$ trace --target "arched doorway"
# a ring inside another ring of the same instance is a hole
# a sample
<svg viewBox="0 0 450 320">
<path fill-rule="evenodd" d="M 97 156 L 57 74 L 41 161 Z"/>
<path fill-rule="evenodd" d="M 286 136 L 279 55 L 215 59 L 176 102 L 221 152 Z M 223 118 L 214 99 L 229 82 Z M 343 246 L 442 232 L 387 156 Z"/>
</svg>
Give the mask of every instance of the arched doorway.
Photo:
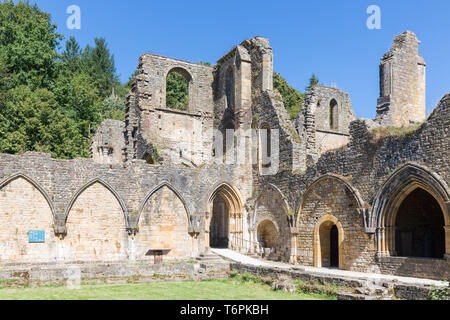
<svg viewBox="0 0 450 320">
<path fill-rule="evenodd" d="M 209 239 L 211 248 L 228 248 L 229 218 L 229 212 L 224 199 L 218 194 L 213 201 L 213 209 L 212 216 L 210 224 L 210 230 Z"/>
<path fill-rule="evenodd" d="M 445 236 L 444 227 L 445 225 L 443 213 L 439 204 L 433 196 L 422 188 L 417 188 L 406 197 L 401 204 L 398 210 L 395 221 L 395 247 L 397 256 L 435 258 L 442 259 L 445 253 Z"/>
<path fill-rule="evenodd" d="M 338 230 L 336 225 L 333 225 L 330 231 L 330 267 L 335 268 L 339 268 L 339 257 Z"/>
<path fill-rule="evenodd" d="M 235 190 L 229 184 L 221 184 L 212 194 L 209 199 L 209 205 L 208 216 L 206 222 L 207 229 L 205 234 L 207 247 L 214 248 L 231 248 L 238 249 L 243 247 L 243 207 L 241 198 Z"/>
<path fill-rule="evenodd" d="M 437 174 L 425 167 L 414 163 L 408 163 L 394 172 L 386 181 L 375 197 L 373 213 L 377 228 L 376 240 L 377 244 L 377 257 L 405 256 L 445 259 L 450 258 L 450 190 L 445 181 Z"/>
<path fill-rule="evenodd" d="M 314 266 L 318 267 L 343 268 L 343 264 L 342 247 L 344 239 L 344 234 L 342 226 L 334 216 L 329 215 L 325 216 L 318 222 L 314 231 Z"/>
</svg>

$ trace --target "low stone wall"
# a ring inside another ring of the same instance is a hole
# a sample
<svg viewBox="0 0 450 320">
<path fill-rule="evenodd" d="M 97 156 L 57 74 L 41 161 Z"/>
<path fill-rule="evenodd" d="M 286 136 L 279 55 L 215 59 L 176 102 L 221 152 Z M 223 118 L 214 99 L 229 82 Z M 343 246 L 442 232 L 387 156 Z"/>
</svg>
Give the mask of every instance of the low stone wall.
<svg viewBox="0 0 450 320">
<path fill-rule="evenodd" d="M 261 267 L 251 266 L 234 263 L 230 265 L 231 270 L 240 272 L 253 274 L 263 278 L 283 279 L 287 277 L 293 280 L 299 280 L 306 283 L 314 283 L 320 286 L 328 287 L 333 286 L 343 290 L 338 294 L 344 298 L 338 300 L 369 300 L 375 297 L 370 295 L 380 295 L 380 299 L 387 296 L 394 298 L 412 300 L 430 300 L 434 293 L 438 290 L 447 292 L 447 299 L 449 299 L 450 288 L 442 286 L 441 287 L 418 284 L 403 283 L 397 280 L 377 279 L 360 279 L 329 274 L 314 274 L 292 268 L 290 269 L 284 269 L 273 267 Z M 369 297 L 367 291 L 371 291 Z M 383 293 L 378 291 L 384 291 Z"/>
<path fill-rule="evenodd" d="M 384 274 L 388 274 L 409 277 L 416 277 L 433 279 L 437 280 L 450 279 L 450 260 L 403 257 L 382 257 L 378 259 L 378 266 L 380 267 L 380 271 Z"/>
<path fill-rule="evenodd" d="M 66 285 L 79 283 L 82 284 L 105 283 L 133 283 L 159 281 L 179 281 L 194 280 L 194 281 L 224 278 L 228 277 L 229 268 L 226 264 L 216 268 L 203 268 L 199 263 L 185 262 L 177 262 L 161 264 L 157 265 L 146 262 L 135 262 L 133 263 L 108 263 L 57 265 L 52 264 L 7 266 L 0 268 L 0 286 L 9 287 L 16 287 L 40 285 Z"/>
</svg>

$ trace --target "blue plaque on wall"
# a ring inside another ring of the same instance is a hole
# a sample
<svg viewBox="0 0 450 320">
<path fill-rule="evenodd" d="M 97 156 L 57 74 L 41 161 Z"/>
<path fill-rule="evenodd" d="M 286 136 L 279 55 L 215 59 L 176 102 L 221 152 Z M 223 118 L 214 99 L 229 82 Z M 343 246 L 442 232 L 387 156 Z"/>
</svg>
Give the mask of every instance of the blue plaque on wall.
<svg viewBox="0 0 450 320">
<path fill-rule="evenodd" d="M 28 234 L 29 238 L 29 243 L 45 243 L 45 231 L 43 230 L 32 230 L 31 232 L 30 230 Z"/>
</svg>

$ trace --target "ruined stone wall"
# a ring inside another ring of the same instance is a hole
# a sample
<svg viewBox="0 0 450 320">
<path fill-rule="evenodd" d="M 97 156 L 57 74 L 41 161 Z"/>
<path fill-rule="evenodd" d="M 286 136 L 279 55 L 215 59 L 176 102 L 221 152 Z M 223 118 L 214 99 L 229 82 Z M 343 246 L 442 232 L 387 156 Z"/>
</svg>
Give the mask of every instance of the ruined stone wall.
<svg viewBox="0 0 450 320">
<path fill-rule="evenodd" d="M 209 214 L 211 196 L 221 184 L 226 183 L 240 196 L 239 202 L 246 203 L 252 194 L 252 183 L 247 178 L 249 174 L 235 166 L 206 166 L 200 169 L 151 165 L 142 160 L 136 160 L 126 165 L 104 165 L 96 163 L 91 159 L 60 160 L 52 159 L 49 154 L 27 153 L 20 156 L 0 154 L 0 216 L 3 220 L 2 227 L 5 243 L 10 248 L 2 251 L 1 261 L 14 263 L 37 262 L 109 261 L 147 259 L 143 254 L 156 244 L 172 248 L 172 259 L 195 255 L 205 250 L 205 218 Z M 45 244 L 28 244 L 28 233 L 32 230 L 44 230 L 46 235 Z M 177 196 L 163 188 L 161 195 L 157 192 L 163 185 L 176 192 Z M 248 213 L 244 206 L 241 213 L 246 221 Z M 138 214 L 142 210 L 141 221 Z M 191 221 L 199 221 L 197 226 Z M 249 230 L 246 224 L 243 230 Z M 248 239 L 248 232 L 243 235 Z"/>
<path fill-rule="evenodd" d="M 418 54 L 418 47 L 420 42 L 417 38 L 415 34 L 410 31 L 406 31 L 395 38 L 390 51 L 383 56 L 380 66 L 380 97 L 378 100 L 377 113 L 377 119 L 383 126 L 393 126 L 398 127 L 411 124 L 409 122 L 420 122 L 424 120 L 426 116 L 425 95 L 425 73 L 426 65 L 423 57 Z"/>
<path fill-rule="evenodd" d="M 168 257 L 189 257 L 193 254 L 192 245 L 192 239 L 188 232 L 189 228 L 188 215 L 182 202 L 175 193 L 166 186 L 164 186 L 153 194 L 146 203 L 139 217 L 139 231 L 136 238 L 136 257 L 138 260 L 151 259 L 154 257 L 146 255 L 149 250 L 168 250 Z"/>
<path fill-rule="evenodd" d="M 212 141 L 212 133 L 208 132 L 212 129 L 213 106 L 212 99 L 213 68 L 208 66 L 200 65 L 150 54 L 145 54 L 140 57 L 138 69 L 138 76 L 136 76 L 127 102 L 126 127 L 127 160 L 134 159 L 145 159 L 149 162 L 158 162 L 168 165 L 177 165 L 198 166 L 211 159 Z M 175 71 L 184 75 L 189 85 L 189 102 L 186 110 L 175 110 L 166 106 L 166 82 L 168 74 Z"/>
<path fill-rule="evenodd" d="M 313 154 L 316 153 L 320 155 L 327 151 L 340 148 L 346 146 L 349 141 L 349 127 L 351 122 L 357 119 L 352 107 L 348 94 L 336 88 L 327 87 L 322 85 L 316 85 L 310 89 L 306 96 L 302 111 L 294 122 L 298 132 L 310 140 L 309 152 Z M 312 120 L 307 118 L 314 118 Z"/>
<path fill-rule="evenodd" d="M 370 265 L 374 263 L 375 251 L 374 243 L 363 232 L 361 226 L 360 218 L 357 210 L 359 206 L 356 200 L 344 184 L 335 179 L 329 178 L 321 181 L 310 188 L 304 196 L 301 207 L 299 211 L 297 226 L 299 231 L 298 242 L 298 262 L 304 265 L 321 266 L 321 261 L 317 261 L 314 256 L 325 248 L 329 248 L 329 243 L 323 243 L 330 240 L 329 229 L 324 235 L 316 233 L 328 222 L 327 216 L 330 215 L 336 218 L 343 228 L 342 241 L 339 245 L 342 260 L 339 266 L 343 269 L 350 270 L 359 270 L 370 271 Z M 317 258 L 321 260 L 327 259 L 326 254 L 322 251 L 322 256 Z"/>
<path fill-rule="evenodd" d="M 424 124 L 414 132 L 398 136 L 377 137 L 373 132 L 369 131 L 370 123 L 360 120 L 353 122 L 350 127 L 351 140 L 347 148 L 324 153 L 315 165 L 309 166 L 305 173 L 281 171 L 272 176 L 259 176 L 257 188 L 262 189 L 270 183 L 277 187 L 297 214 L 298 228 L 303 227 L 298 236 L 299 260 L 303 263 L 312 263 L 314 254 L 313 245 L 313 229 L 321 215 L 328 214 L 334 216 L 342 224 L 345 236 L 350 235 L 351 247 L 347 249 L 345 268 L 352 270 L 394 273 L 401 272 L 403 266 L 403 270 L 423 270 L 428 263 L 420 259 L 406 260 L 400 257 L 393 257 L 389 260 L 378 259 L 377 254 L 382 236 L 372 232 L 384 232 L 383 228 L 377 224 L 380 219 L 377 212 L 372 212 L 374 204 L 380 201 L 382 190 L 395 180 L 401 186 L 402 181 L 407 186 L 415 183 L 416 177 L 423 180 L 422 184 L 433 190 L 443 189 L 439 185 L 448 185 L 450 180 L 450 168 L 447 160 L 450 155 L 449 129 L 450 125 L 450 94 L 447 94 Z M 305 197 L 306 192 L 316 180 L 327 175 L 337 175 L 349 187 L 338 187 L 332 181 L 323 185 L 319 190 Z M 428 277 L 439 278 L 445 275 L 444 266 L 424 273 Z M 438 198 L 445 214 L 448 216 L 448 197 L 443 190 Z M 360 203 L 351 207 L 345 189 L 357 194 Z M 449 266 L 449 260 L 437 260 L 441 264 Z M 448 225 L 446 236 L 448 253 Z M 422 173 L 416 173 L 416 166 L 420 169 Z M 390 194 L 387 188 L 386 197 Z"/>
<path fill-rule="evenodd" d="M 112 120 L 105 120 L 97 130 L 95 135 L 91 141 L 91 157 L 93 161 L 102 164 L 112 164 L 121 165 L 124 161 L 124 154 L 125 142 L 123 134 L 125 127 L 124 121 Z"/>
<path fill-rule="evenodd" d="M 67 235 L 63 241 L 61 241 L 60 256 L 60 260 L 69 261 L 114 261 L 126 259 L 128 252 L 128 237 L 126 231 L 126 218 L 120 204 L 113 194 L 104 186 L 97 182 L 83 191 L 77 198 L 69 211 L 66 225 L 67 231 Z"/>
</svg>

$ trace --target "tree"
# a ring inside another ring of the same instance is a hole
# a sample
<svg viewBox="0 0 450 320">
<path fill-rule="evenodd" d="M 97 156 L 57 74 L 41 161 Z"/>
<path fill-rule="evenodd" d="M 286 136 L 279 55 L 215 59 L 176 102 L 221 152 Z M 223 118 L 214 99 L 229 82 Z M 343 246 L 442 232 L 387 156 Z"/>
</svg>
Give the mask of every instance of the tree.
<svg viewBox="0 0 450 320">
<path fill-rule="evenodd" d="M 274 89 L 278 90 L 282 97 L 284 105 L 289 114 L 291 119 L 295 119 L 299 113 L 303 104 L 304 98 L 304 94 L 298 91 L 294 88 L 289 85 L 285 79 L 278 73 L 274 72 L 273 83 Z"/>
<path fill-rule="evenodd" d="M 117 96 L 113 92 L 111 96 L 105 98 L 102 104 L 101 111 L 102 119 L 108 119 L 119 120 L 124 121 L 125 103 L 124 99 Z"/>
<path fill-rule="evenodd" d="M 189 86 L 187 81 L 185 77 L 181 74 L 175 71 L 170 73 L 167 77 L 166 90 L 166 103 L 167 107 L 180 110 L 187 110 L 189 98 Z"/>
<path fill-rule="evenodd" d="M 83 62 L 85 70 L 90 74 L 98 90 L 100 97 L 104 98 L 109 96 L 113 87 L 119 83 L 114 60 L 114 56 L 110 52 L 107 46 L 106 40 L 103 38 L 95 38 L 95 48 L 88 45 L 84 51 L 83 56 Z"/>
<path fill-rule="evenodd" d="M 319 80 L 314 73 L 313 73 L 310 79 L 309 80 L 309 86 L 305 88 L 306 92 L 307 92 L 314 86 L 318 84 L 319 84 Z"/>
<path fill-rule="evenodd" d="M 62 113 L 76 122 L 81 134 L 85 137 L 89 138 L 92 130 L 95 130 L 100 123 L 101 119 L 100 109 L 101 101 L 98 94 L 98 90 L 92 82 L 89 76 L 83 73 L 76 73 L 68 77 L 63 75 L 59 78 L 58 85 L 55 89 L 55 94 L 59 105 L 59 109 Z"/>
<path fill-rule="evenodd" d="M 75 38 L 72 35 L 66 43 L 66 47 L 61 56 L 61 60 L 63 64 L 65 71 L 72 72 L 70 73 L 80 72 L 82 68 L 82 61 L 81 59 L 82 55 L 82 51 L 78 43 Z"/>
<path fill-rule="evenodd" d="M 33 88 L 49 88 L 51 84 L 54 80 L 57 72 L 55 62 L 58 56 L 55 49 L 63 38 L 61 34 L 55 33 L 56 25 L 52 24 L 50 15 L 41 11 L 36 5 L 30 5 L 26 2 L 21 0 L 16 4 L 10 0 L 0 2 L 0 59 L 2 60 L 7 71 L 11 76 L 10 88 L 21 85 L 28 85 Z"/>
<path fill-rule="evenodd" d="M 53 156 L 59 158 L 68 159 L 80 156 L 89 156 L 89 141 L 81 135 L 75 123 L 59 112 L 56 100 L 52 92 L 45 89 L 40 89 L 32 90 L 26 86 L 20 86 L 7 92 L 8 99 L 0 102 L 1 111 L 0 116 L 0 152 L 15 154 L 29 151 L 48 152 Z"/>
</svg>

